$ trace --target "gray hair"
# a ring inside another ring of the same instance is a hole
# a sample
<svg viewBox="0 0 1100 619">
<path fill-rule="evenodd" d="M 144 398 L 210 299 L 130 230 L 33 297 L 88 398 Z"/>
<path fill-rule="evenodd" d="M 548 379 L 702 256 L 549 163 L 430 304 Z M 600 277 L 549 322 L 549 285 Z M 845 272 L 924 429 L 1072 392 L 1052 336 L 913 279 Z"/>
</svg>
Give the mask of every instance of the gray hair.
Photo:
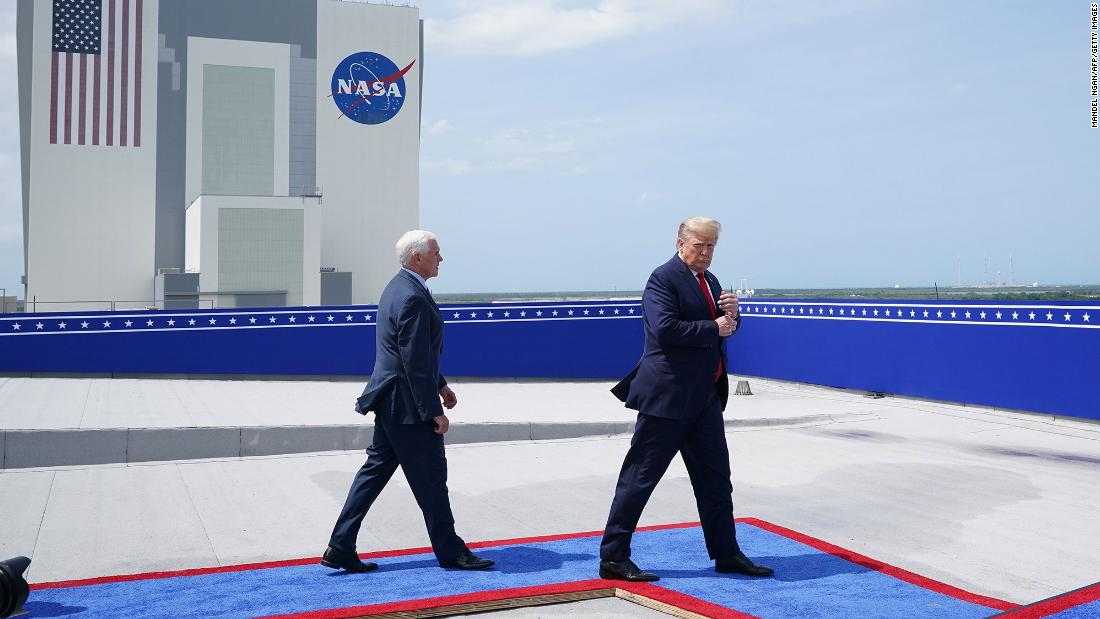
<svg viewBox="0 0 1100 619">
<path fill-rule="evenodd" d="M 689 232 L 706 236 L 717 238 L 721 230 L 721 225 L 716 219 L 698 216 L 696 216 L 686 218 L 680 225 L 678 231 L 678 238 L 685 238 L 685 233 Z"/>
<path fill-rule="evenodd" d="M 436 240 L 436 236 L 432 233 L 424 230 L 412 230 L 403 234 L 395 245 L 397 260 L 402 267 L 407 266 L 411 259 L 412 253 L 419 253 L 423 255 L 427 253 L 429 248 L 429 241 Z"/>
</svg>

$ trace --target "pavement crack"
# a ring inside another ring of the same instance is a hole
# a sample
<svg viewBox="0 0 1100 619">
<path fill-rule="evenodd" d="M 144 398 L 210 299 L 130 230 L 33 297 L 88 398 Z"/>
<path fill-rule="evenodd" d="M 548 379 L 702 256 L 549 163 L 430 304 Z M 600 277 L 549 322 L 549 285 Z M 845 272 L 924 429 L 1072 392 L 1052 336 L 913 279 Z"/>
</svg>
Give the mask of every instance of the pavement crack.
<svg viewBox="0 0 1100 619">
<path fill-rule="evenodd" d="M 218 565 L 224 565 L 215 548 L 204 520 L 197 507 L 186 478 L 182 473 L 181 464 L 176 464 L 172 467 L 176 470 L 184 489 L 187 494 L 188 501 L 201 527 L 211 553 Z"/>
<path fill-rule="evenodd" d="M 32 546 L 31 557 L 36 556 L 37 554 L 37 549 L 46 516 L 48 512 L 49 505 L 53 495 L 53 490 L 57 472 L 50 472 L 50 487 L 48 492 L 46 501 L 43 507 L 36 533 L 34 542 Z"/>
</svg>

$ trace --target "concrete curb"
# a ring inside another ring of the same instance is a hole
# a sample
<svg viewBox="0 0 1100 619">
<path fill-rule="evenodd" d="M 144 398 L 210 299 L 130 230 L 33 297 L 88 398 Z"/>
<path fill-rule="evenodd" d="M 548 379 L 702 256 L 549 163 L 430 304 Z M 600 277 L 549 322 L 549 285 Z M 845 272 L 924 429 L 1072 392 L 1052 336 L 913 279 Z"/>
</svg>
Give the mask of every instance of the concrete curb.
<svg viewBox="0 0 1100 619">
<path fill-rule="evenodd" d="M 0 430 L 0 470 L 14 469 L 278 455 L 314 452 L 359 450 L 368 448 L 373 436 L 373 427 L 370 423 L 349 425 L 86 429 L 16 430 Z M 630 434 L 635 424 L 631 421 L 567 422 L 506 422 L 454 423 L 446 436 L 447 444 L 456 444 L 565 439 Z M 785 427 L 863 418 L 874 415 L 868 412 L 840 415 L 815 415 L 781 418 L 727 419 L 725 424 L 728 429 L 763 427 Z"/>
</svg>

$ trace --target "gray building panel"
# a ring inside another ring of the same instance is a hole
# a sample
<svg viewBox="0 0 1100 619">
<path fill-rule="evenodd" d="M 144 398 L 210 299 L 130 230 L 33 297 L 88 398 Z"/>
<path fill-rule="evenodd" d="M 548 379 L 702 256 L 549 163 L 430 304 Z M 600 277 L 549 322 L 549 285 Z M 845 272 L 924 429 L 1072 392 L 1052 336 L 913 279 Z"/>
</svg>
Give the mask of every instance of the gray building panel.
<svg viewBox="0 0 1100 619">
<path fill-rule="evenodd" d="M 316 184 L 316 62 L 315 58 L 301 58 L 299 46 L 292 46 L 289 68 L 289 195 L 311 195 L 315 192 Z"/>
<path fill-rule="evenodd" d="M 158 118 L 157 155 L 155 268 L 183 267 L 185 258 L 186 181 L 185 177 L 187 88 L 180 76 L 187 72 L 187 40 L 189 36 L 263 42 L 283 43 L 297 46 L 299 51 L 298 79 L 306 84 L 305 61 L 312 60 L 315 66 L 317 43 L 316 3 L 302 0 L 161 0 L 159 7 L 159 33 L 164 39 L 163 49 L 172 50 L 173 61 L 164 63 L 159 71 L 157 105 Z M 299 153 L 300 159 L 291 162 L 291 176 L 301 184 L 316 178 L 315 159 L 311 171 L 307 154 Z M 306 140 L 307 130 L 299 131 L 299 139 Z M 297 144 L 291 136 L 292 148 Z M 28 4 L 33 0 L 19 0 Z M 292 61 L 292 74 L 296 70 Z"/>
<path fill-rule="evenodd" d="M 322 305 L 352 305 L 352 273 L 348 272 L 321 272 L 321 296 L 320 301 Z"/>
<path fill-rule="evenodd" d="M 27 270 L 29 240 L 30 171 L 31 93 L 33 26 L 34 4 L 33 0 L 19 0 L 17 7 L 17 70 L 19 93 L 20 141 L 21 163 L 23 246 L 24 252 L 24 276 Z M 24 299 L 26 289 L 24 286 Z"/>
</svg>

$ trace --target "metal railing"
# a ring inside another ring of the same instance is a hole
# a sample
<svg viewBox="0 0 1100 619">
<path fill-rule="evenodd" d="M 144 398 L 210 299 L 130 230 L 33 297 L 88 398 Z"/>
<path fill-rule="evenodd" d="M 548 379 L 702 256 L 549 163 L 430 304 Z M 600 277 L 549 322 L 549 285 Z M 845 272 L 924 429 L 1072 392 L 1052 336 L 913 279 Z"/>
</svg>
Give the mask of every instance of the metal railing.
<svg viewBox="0 0 1100 619">
<path fill-rule="evenodd" d="M 160 310 L 169 309 L 215 309 L 215 303 L 214 299 L 199 299 L 188 302 L 196 304 L 187 308 L 181 307 L 172 307 L 172 299 L 148 300 L 79 300 L 51 301 L 41 300 L 34 297 L 24 303 L 24 311 L 32 313 L 39 312 L 94 311 Z M 166 300 L 169 307 L 165 308 Z"/>
</svg>

